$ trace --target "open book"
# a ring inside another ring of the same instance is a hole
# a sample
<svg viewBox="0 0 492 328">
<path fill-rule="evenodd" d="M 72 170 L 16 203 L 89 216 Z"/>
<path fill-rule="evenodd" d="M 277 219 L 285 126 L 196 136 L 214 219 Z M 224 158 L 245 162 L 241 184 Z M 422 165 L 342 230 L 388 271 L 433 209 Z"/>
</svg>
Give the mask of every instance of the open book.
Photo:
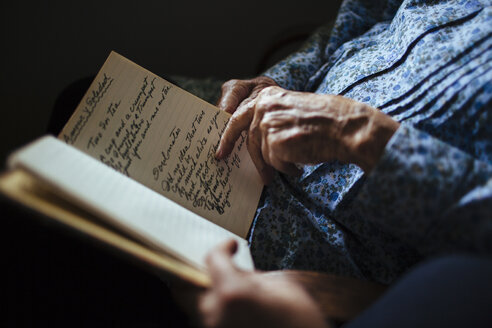
<svg viewBox="0 0 492 328">
<path fill-rule="evenodd" d="M 9 171 L 0 176 L 0 191 L 6 196 L 51 218 L 149 264 L 154 267 L 200 285 L 207 285 L 208 277 L 205 271 L 204 258 L 211 249 L 224 240 L 234 237 L 239 243 L 239 250 L 234 259 L 242 269 L 253 270 L 253 264 L 245 238 L 251 225 L 263 185 L 246 149 L 244 134 L 237 142 L 233 152 L 226 161 L 215 160 L 215 151 L 228 120 L 228 114 L 142 68 L 113 51 L 99 72 L 86 94 L 58 137 L 47 136 L 37 140 L 11 155 L 9 159 Z"/>
</svg>

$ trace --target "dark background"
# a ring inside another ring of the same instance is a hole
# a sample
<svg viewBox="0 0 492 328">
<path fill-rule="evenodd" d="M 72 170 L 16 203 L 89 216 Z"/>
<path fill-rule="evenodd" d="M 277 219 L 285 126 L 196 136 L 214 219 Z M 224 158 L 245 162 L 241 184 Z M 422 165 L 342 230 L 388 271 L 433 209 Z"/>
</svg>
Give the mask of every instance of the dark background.
<svg viewBox="0 0 492 328">
<path fill-rule="evenodd" d="M 0 5 L 1 38 L 0 107 L 0 169 L 4 168 L 6 155 L 21 145 L 45 133 L 52 108 L 59 93 L 72 82 L 96 73 L 112 49 L 159 75 L 179 74 L 196 77 L 212 76 L 226 79 L 255 76 L 266 53 L 273 52 L 267 61 L 271 63 L 299 45 L 295 42 L 272 49 L 280 40 L 293 39 L 334 18 L 340 1 L 303 0 L 261 1 L 165 1 L 66 1 L 2 1 Z M 0 241 L 2 268 L 5 275 L 0 286 L 0 294 L 7 303 L 0 326 L 59 326 L 68 327 L 129 326 L 144 327 L 175 326 L 182 318 L 169 296 L 166 286 L 160 279 L 130 262 L 120 259 L 81 238 L 48 224 L 32 213 L 0 197 L 0 217 L 2 221 Z"/>
<path fill-rule="evenodd" d="M 270 50 L 271 46 L 280 40 L 305 33 L 335 17 L 340 1 L 306 0 L 302 1 L 288 0 L 267 1 L 263 0 L 241 1 L 170 1 L 166 0 L 116 1 L 78 1 L 57 0 L 53 1 L 1 1 L 0 16 L 2 39 L 0 83 L 1 96 L 0 143 L 0 168 L 10 151 L 44 133 L 56 97 L 67 85 L 78 79 L 93 75 L 99 70 L 110 51 L 114 50 L 158 75 L 178 74 L 195 77 L 208 77 L 233 78 L 255 76 L 262 57 Z M 293 43 L 276 52 L 270 62 L 298 45 Z"/>
</svg>

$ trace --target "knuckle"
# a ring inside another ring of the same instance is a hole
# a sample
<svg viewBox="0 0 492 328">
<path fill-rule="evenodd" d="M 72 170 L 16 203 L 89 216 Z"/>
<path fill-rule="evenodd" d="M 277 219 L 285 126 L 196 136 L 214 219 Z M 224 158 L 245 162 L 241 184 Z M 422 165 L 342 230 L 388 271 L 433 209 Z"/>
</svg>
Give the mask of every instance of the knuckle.
<svg viewBox="0 0 492 328">
<path fill-rule="evenodd" d="M 260 91 L 260 95 L 264 96 L 267 95 L 271 95 L 276 93 L 280 90 L 282 89 L 277 86 L 267 86 Z"/>
<path fill-rule="evenodd" d="M 246 86 L 247 82 L 248 81 L 237 79 L 231 79 L 222 84 L 222 90 L 233 90 L 242 87 Z"/>
<path fill-rule="evenodd" d="M 270 78 L 266 76 L 258 76 L 251 81 L 255 83 L 255 84 L 260 85 L 264 87 L 272 85 L 277 85 L 275 81 Z"/>
<path fill-rule="evenodd" d="M 239 81 L 236 79 L 232 79 L 227 81 L 222 84 L 222 89 L 227 89 L 236 84 Z"/>
<path fill-rule="evenodd" d="M 231 93 L 236 97 L 241 100 L 246 96 L 247 96 L 248 91 L 247 86 L 246 86 L 242 84 L 238 84 L 234 86 L 233 86 L 231 90 Z"/>
<path fill-rule="evenodd" d="M 273 106 L 272 102 L 267 99 L 263 99 L 258 101 L 257 112 L 261 115 L 262 119 L 262 121 L 266 119 L 264 117 L 267 112 L 271 110 Z"/>
<path fill-rule="evenodd" d="M 238 113 L 237 115 L 241 115 L 243 117 L 249 117 L 255 109 L 254 108 L 253 100 L 252 102 L 249 98 L 245 98 L 247 99 L 242 100 L 240 104 L 238 106 L 236 110 L 235 114 Z"/>
<path fill-rule="evenodd" d="M 235 128 L 240 123 L 240 119 L 238 115 L 235 113 L 239 113 L 237 112 L 235 112 L 229 119 L 229 121 L 226 128 L 226 131 L 230 131 L 230 130 Z"/>
<path fill-rule="evenodd" d="M 263 89 L 262 89 L 258 95 L 257 104 L 260 109 L 264 111 L 266 111 L 270 110 L 274 107 L 276 106 L 276 101 L 275 99 L 277 91 L 270 89 L 271 88 L 277 88 L 275 87 L 268 87 Z"/>
</svg>

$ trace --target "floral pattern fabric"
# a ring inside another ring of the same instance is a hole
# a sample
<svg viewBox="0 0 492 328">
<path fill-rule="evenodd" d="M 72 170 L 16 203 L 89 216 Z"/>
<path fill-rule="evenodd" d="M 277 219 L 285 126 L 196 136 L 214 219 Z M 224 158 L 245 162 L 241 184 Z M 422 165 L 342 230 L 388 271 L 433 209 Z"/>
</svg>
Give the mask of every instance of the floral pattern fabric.
<svg viewBox="0 0 492 328">
<path fill-rule="evenodd" d="M 345 96 L 378 108 L 403 124 L 387 145 L 383 156 L 375 169 L 367 176 L 355 165 L 333 162 L 307 167 L 299 179 L 278 174 L 271 185 L 266 187 L 255 219 L 250 238 L 252 253 L 258 268 L 266 270 L 288 268 L 318 270 L 387 283 L 391 282 L 419 260 L 452 252 L 467 252 L 492 255 L 492 5 L 490 1 L 436 0 L 374 1 L 348 0 L 343 3 L 332 31 L 321 27 L 302 48 L 264 73 L 287 89 Z"/>
<path fill-rule="evenodd" d="M 344 0 L 333 28 L 321 27 L 301 49 L 264 73 L 286 89 L 342 95 L 378 108 L 402 124 L 388 144 L 376 168 L 367 176 L 355 165 L 335 161 L 305 168 L 303 176 L 296 178 L 277 173 L 273 183 L 265 188 L 254 220 L 249 239 L 254 260 L 258 269 L 302 269 L 323 271 L 386 283 L 390 283 L 417 262 L 427 258 L 453 252 L 467 252 L 492 256 L 492 0 Z M 220 94 L 220 81 L 191 81 L 176 77 L 178 84 L 214 103 Z"/>
</svg>

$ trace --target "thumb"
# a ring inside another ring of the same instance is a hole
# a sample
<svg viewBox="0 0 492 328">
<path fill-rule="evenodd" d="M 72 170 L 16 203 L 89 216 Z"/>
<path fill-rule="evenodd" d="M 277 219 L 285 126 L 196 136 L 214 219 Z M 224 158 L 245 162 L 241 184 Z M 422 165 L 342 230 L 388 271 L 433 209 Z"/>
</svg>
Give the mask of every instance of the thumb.
<svg viewBox="0 0 492 328">
<path fill-rule="evenodd" d="M 233 239 L 231 239 L 216 247 L 216 248 L 209 253 L 205 261 L 213 283 L 215 285 L 220 282 L 223 282 L 238 272 L 238 270 L 235 265 L 232 259 L 233 256 L 237 250 L 238 246 L 237 242 Z"/>
</svg>

